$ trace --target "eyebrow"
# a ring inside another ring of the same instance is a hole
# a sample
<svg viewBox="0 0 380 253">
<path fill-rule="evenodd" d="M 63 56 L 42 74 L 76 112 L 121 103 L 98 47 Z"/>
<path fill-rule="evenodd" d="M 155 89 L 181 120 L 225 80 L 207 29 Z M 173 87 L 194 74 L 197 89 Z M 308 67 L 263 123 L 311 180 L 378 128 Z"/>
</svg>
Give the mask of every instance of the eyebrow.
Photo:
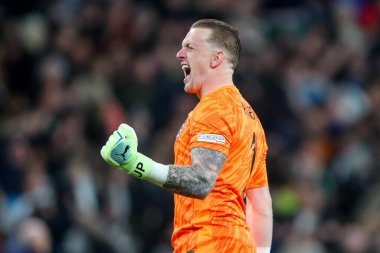
<svg viewBox="0 0 380 253">
<path fill-rule="evenodd" d="M 187 43 L 182 43 L 182 47 L 194 46 L 195 45 L 189 42 L 185 42 Z"/>
</svg>

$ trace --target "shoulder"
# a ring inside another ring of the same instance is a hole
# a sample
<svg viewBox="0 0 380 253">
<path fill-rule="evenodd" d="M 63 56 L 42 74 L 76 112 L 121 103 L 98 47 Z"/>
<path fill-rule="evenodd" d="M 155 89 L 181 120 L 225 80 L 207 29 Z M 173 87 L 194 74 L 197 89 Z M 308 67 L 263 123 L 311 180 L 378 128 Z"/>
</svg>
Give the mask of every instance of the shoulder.
<svg viewBox="0 0 380 253">
<path fill-rule="evenodd" d="M 220 97 L 211 97 L 200 101 L 193 111 L 193 116 L 194 120 L 199 121 L 203 121 L 207 119 L 210 120 L 215 120 L 223 118 L 234 118 L 234 116 L 233 107 L 225 101 Z"/>
<path fill-rule="evenodd" d="M 236 106 L 238 105 L 238 97 L 236 93 L 236 89 L 233 85 L 228 87 L 224 87 L 208 95 L 200 101 L 194 110 L 194 115 L 195 113 L 196 118 L 201 119 L 205 117 L 213 116 L 222 117 L 230 117 L 235 115 Z"/>
</svg>

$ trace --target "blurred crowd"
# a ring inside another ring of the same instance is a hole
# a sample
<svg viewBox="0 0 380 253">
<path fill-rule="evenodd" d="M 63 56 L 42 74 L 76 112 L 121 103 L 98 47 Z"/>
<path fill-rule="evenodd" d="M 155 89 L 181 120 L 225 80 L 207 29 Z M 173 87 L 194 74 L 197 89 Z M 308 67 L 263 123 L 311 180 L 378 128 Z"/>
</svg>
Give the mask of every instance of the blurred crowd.
<svg viewBox="0 0 380 253">
<path fill-rule="evenodd" d="M 273 253 L 380 253 L 380 1 L 360 0 L 239 0 L 139 0 L 3 0 L 0 4 L 0 253 L 171 253 L 170 238 L 172 230 L 173 195 L 148 183 L 129 177 L 126 173 L 106 165 L 99 153 L 101 146 L 122 121 L 135 127 L 139 140 L 139 150 L 159 162 L 169 164 L 173 162 L 173 145 L 177 131 L 197 101 L 196 97 L 183 92 L 183 73 L 175 56 L 191 24 L 199 18 L 220 18 L 238 27 L 243 45 L 242 57 L 235 74 L 235 83 L 262 120 L 269 146 L 268 171 L 274 211 Z"/>
</svg>

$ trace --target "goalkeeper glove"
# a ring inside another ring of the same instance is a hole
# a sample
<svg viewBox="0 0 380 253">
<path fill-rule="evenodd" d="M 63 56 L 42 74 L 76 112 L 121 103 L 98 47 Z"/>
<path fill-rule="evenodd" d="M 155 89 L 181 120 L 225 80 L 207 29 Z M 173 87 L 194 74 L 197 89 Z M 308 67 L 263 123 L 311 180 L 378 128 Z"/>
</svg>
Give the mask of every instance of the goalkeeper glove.
<svg viewBox="0 0 380 253">
<path fill-rule="evenodd" d="M 136 134 L 133 128 L 128 125 L 123 123 L 119 127 L 109 138 L 105 145 L 101 148 L 101 155 L 106 162 L 111 165 L 126 171 L 133 176 L 140 179 L 144 179 L 161 187 L 165 182 L 168 174 L 168 166 L 155 162 L 150 158 L 142 154 L 137 151 L 138 142 Z"/>
</svg>

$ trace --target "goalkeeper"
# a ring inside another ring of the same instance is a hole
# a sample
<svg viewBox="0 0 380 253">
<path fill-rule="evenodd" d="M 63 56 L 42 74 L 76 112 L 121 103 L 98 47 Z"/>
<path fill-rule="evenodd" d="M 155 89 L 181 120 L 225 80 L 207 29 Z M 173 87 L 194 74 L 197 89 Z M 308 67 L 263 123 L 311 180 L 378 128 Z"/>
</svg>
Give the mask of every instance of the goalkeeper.
<svg viewBox="0 0 380 253">
<path fill-rule="evenodd" d="M 266 253 L 270 252 L 272 233 L 272 207 L 268 184 L 266 165 L 267 146 L 264 131 L 257 116 L 251 107 L 242 96 L 233 82 L 233 74 L 240 57 L 240 42 L 237 29 L 221 21 L 208 19 L 195 22 L 182 42 L 182 47 L 176 57 L 180 61 L 184 74 L 184 91 L 197 95 L 200 101 L 190 113 L 178 133 L 174 146 L 175 156 L 174 165 L 163 165 L 138 152 L 138 141 L 135 132 L 130 126 L 123 124 L 112 134 L 101 150 L 101 154 L 106 162 L 127 172 L 134 177 L 148 181 L 175 194 L 174 227 L 172 238 L 174 253 Z"/>
</svg>

